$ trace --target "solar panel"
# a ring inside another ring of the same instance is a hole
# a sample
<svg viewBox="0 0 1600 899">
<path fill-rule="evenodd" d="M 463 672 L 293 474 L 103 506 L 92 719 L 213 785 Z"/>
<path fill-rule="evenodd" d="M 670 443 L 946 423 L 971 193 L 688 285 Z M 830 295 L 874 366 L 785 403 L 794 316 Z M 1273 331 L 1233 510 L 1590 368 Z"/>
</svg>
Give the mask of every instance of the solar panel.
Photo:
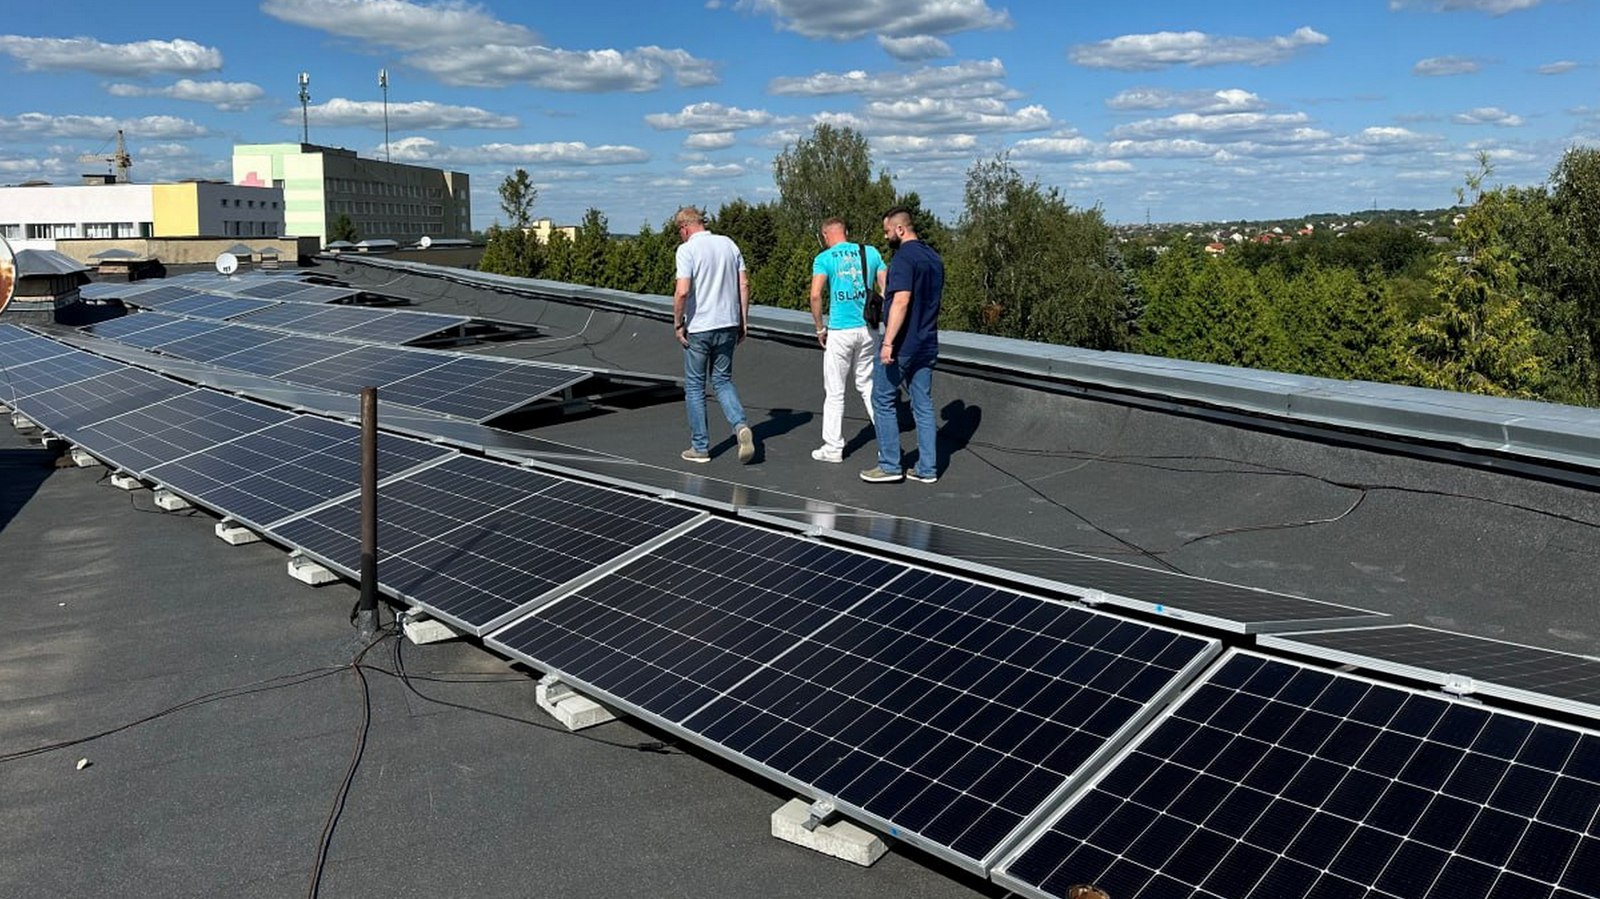
<svg viewBox="0 0 1600 899">
<path fill-rule="evenodd" d="M 460 456 L 382 485 L 379 500 L 380 580 L 385 590 L 479 635 L 508 619 L 550 592 L 645 549 L 703 514 L 658 501 L 555 478 L 512 465 Z M 358 497 L 273 526 L 274 535 L 351 574 L 359 569 Z"/>
<path fill-rule="evenodd" d="M 256 348 L 278 336 L 272 332 L 224 324 L 219 327 L 202 333 L 172 341 L 161 346 L 161 352 L 194 361 L 209 362 L 236 353 L 245 352 Z"/>
<path fill-rule="evenodd" d="M 80 328 L 83 332 L 91 334 L 96 337 L 117 340 L 144 330 L 171 323 L 175 319 L 155 313 L 142 312 L 125 315 Z"/>
<path fill-rule="evenodd" d="M 295 331 L 316 333 L 317 329 L 310 327 L 307 322 L 313 320 L 331 308 L 318 305 L 287 302 L 280 302 L 273 306 L 243 315 L 238 318 L 239 323 L 260 327 L 273 327 Z"/>
<path fill-rule="evenodd" d="M 1397 625 L 1384 627 L 1281 635 L 1259 640 L 1262 645 L 1447 687 L 1453 692 L 1493 696 L 1600 719 L 1600 660 L 1593 658 L 1414 625 Z"/>
<path fill-rule="evenodd" d="M 519 408 L 535 400 L 580 383 L 589 377 L 589 372 L 564 367 L 535 365 L 513 361 L 467 356 L 452 356 L 447 363 L 424 373 L 386 385 L 382 392 L 388 401 L 441 412 L 476 421 L 486 421 Z"/>
<path fill-rule="evenodd" d="M 381 387 L 410 376 L 429 371 L 447 363 L 449 357 L 442 354 L 405 351 L 390 347 L 353 344 L 343 344 L 347 351 L 297 368 L 283 375 L 286 380 L 327 389 L 356 393 L 368 386 Z M 403 402 L 384 390 L 381 399 L 390 402 Z"/>
<path fill-rule="evenodd" d="M 233 291 L 241 296 L 268 299 L 280 299 L 288 295 L 302 291 L 307 286 L 304 282 L 284 278 L 268 280 L 258 284 L 241 287 Z"/>
<path fill-rule="evenodd" d="M 33 420 L 54 433 L 73 439 L 77 429 L 123 412 L 189 392 L 192 388 L 148 371 L 112 363 L 117 368 L 33 394 L 19 401 L 19 408 Z"/>
<path fill-rule="evenodd" d="M 8 365 L 4 371 L 4 392 L 13 402 L 57 388 L 123 369 L 124 365 L 80 351 L 63 348 L 66 352 L 29 360 L 23 360 L 25 364 Z M 31 350 L 39 353 L 43 348 L 29 346 Z"/>
<path fill-rule="evenodd" d="M 203 388 L 118 415 L 78 431 L 73 435 L 75 442 L 98 457 L 128 471 L 143 474 L 158 465 L 177 460 L 233 439 L 293 419 L 293 414 L 258 403 Z"/>
<path fill-rule="evenodd" d="M 405 344 L 440 332 L 458 327 L 472 320 L 463 316 L 452 316 L 410 311 L 392 311 L 366 319 L 334 332 L 340 336 L 381 343 Z M 359 308 L 355 307 L 336 307 L 341 308 Z"/>
<path fill-rule="evenodd" d="M 167 303 L 198 294 L 198 290 L 173 284 L 163 284 L 156 282 L 146 286 L 130 285 L 128 290 L 121 294 L 121 298 L 135 305 L 148 308 L 158 308 Z"/>
<path fill-rule="evenodd" d="M 1217 650 L 1217 642 L 979 584 L 732 522 L 714 520 L 487 638 L 487 642 L 631 710 L 660 721 L 801 791 L 882 824 L 887 832 L 981 872 L 1087 764 L 1148 717 L 1153 701 L 1174 691 Z"/>
<path fill-rule="evenodd" d="M 1244 633 L 1301 630 L 1322 626 L 1377 623 L 1389 616 L 1365 609 L 1202 578 L 964 530 L 942 524 L 860 510 L 832 510 L 821 514 L 803 509 L 748 509 L 748 517 L 829 531 L 847 541 L 932 560 L 955 559 L 974 570 L 1020 584 L 1088 597 L 1095 601 Z"/>
<path fill-rule="evenodd" d="M 298 302 L 323 303 L 334 302 L 354 296 L 362 292 L 359 288 L 338 287 L 323 285 L 302 285 L 302 289 L 293 293 L 284 295 L 281 299 Z"/>
<path fill-rule="evenodd" d="M 27 332 L 9 325 L 0 325 L 0 367 L 6 368 L 8 377 L 10 367 L 26 365 L 54 357 L 79 352 L 56 341 Z"/>
<path fill-rule="evenodd" d="M 261 430 L 187 457 L 154 467 L 148 475 L 177 493 L 257 529 L 358 490 L 360 429 L 353 425 L 310 416 L 297 416 L 293 420 Z M 388 476 L 455 452 L 448 448 L 380 433 L 378 444 L 379 476 Z"/>
<path fill-rule="evenodd" d="M 1469 896 L 1600 898 L 1600 733 L 1235 650 L 1149 731 L 997 870 L 994 880 L 1027 897 L 1060 897 L 1069 884 L 1092 881 L 1114 897 L 1189 896 L 1247 899 L 1291 897 L 1388 897 L 1392 899 L 1462 899 Z"/>
<path fill-rule="evenodd" d="M 357 344 L 298 335 L 280 335 L 273 339 L 264 341 L 249 349 L 213 359 L 214 364 L 243 371 L 272 376 L 283 376 L 297 368 L 332 358 L 356 348 Z M 241 324 L 228 327 L 243 327 Z"/>
<path fill-rule="evenodd" d="M 215 331 L 225 326 L 221 323 L 195 319 L 177 318 L 165 316 L 159 313 L 146 312 L 139 315 L 166 319 L 155 326 L 113 335 L 112 339 L 124 344 L 150 350 L 159 349 L 165 344 Z"/>
<path fill-rule="evenodd" d="M 215 320 L 220 320 L 276 305 L 274 302 L 206 293 L 202 293 L 163 304 L 160 308 L 163 313 L 184 315 Z"/>
</svg>

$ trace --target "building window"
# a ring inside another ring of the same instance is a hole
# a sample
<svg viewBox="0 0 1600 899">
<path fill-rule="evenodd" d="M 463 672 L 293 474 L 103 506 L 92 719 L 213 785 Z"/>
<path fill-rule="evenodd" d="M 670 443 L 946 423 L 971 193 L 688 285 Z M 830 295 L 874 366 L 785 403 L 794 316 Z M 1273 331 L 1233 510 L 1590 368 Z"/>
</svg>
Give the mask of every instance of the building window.
<svg viewBox="0 0 1600 899">
<path fill-rule="evenodd" d="M 253 199 L 247 201 L 247 208 L 251 208 L 251 209 L 255 208 L 255 202 Z"/>
<path fill-rule="evenodd" d="M 96 239 L 106 239 L 115 237 L 115 227 L 113 223 L 106 222 L 84 223 L 84 237 Z"/>
<path fill-rule="evenodd" d="M 27 225 L 26 234 L 28 239 L 54 239 L 73 238 L 78 236 L 76 224 L 71 223 L 43 223 Z"/>
<path fill-rule="evenodd" d="M 219 203 L 222 208 L 226 208 L 228 205 L 228 200 L 225 198 L 219 200 Z"/>
<path fill-rule="evenodd" d="M 0 237 L 13 240 L 21 239 L 22 230 L 20 223 L 7 223 L 5 224 L 0 224 Z"/>
</svg>

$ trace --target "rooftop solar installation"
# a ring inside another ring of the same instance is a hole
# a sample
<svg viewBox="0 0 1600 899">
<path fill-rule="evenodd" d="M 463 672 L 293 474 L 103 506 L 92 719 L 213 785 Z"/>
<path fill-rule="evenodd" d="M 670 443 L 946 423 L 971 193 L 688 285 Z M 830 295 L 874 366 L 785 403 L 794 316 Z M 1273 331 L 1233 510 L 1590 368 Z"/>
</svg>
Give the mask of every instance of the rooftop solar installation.
<svg viewBox="0 0 1600 899">
<path fill-rule="evenodd" d="M 142 312 L 132 318 L 149 318 L 160 322 L 149 328 L 135 328 L 131 323 L 125 332 L 111 336 L 95 330 L 96 336 L 109 336 L 118 342 L 148 350 L 157 350 L 169 343 L 211 332 L 226 326 L 222 323 L 170 316 L 156 312 Z"/>
<path fill-rule="evenodd" d="M 272 523 L 357 491 L 359 482 L 359 427 L 303 414 L 287 421 L 150 469 L 149 477 L 180 495 L 261 531 Z M 385 477 L 453 453 L 449 448 L 381 433 L 378 442 L 379 475 Z"/>
<path fill-rule="evenodd" d="M 297 368 L 330 359 L 357 348 L 358 344 L 300 335 L 280 335 L 245 350 L 211 360 L 215 364 L 248 372 L 276 377 L 283 376 Z M 226 325 L 231 328 L 245 327 L 241 325 Z"/>
<path fill-rule="evenodd" d="M 378 508 L 380 543 L 379 580 L 386 591 L 479 635 L 548 595 L 594 572 L 645 550 L 704 514 L 651 499 L 555 478 L 513 465 L 458 456 L 383 484 Z M 348 574 L 359 570 L 359 498 L 353 498 L 271 527 L 272 533 Z"/>
<path fill-rule="evenodd" d="M 335 333 L 341 336 L 373 342 L 400 344 L 412 342 L 441 332 L 459 327 L 471 321 L 469 317 L 441 315 L 433 313 L 394 310 L 381 315 L 370 316 L 355 324 L 343 328 Z M 336 307 L 352 309 L 360 307 Z"/>
<path fill-rule="evenodd" d="M 325 285 L 303 284 L 301 290 L 278 297 L 278 299 L 297 302 L 322 303 L 330 303 L 349 298 L 363 292 L 358 288 L 340 287 Z"/>
<path fill-rule="evenodd" d="M 242 296 L 265 299 L 280 299 L 288 295 L 302 291 L 307 285 L 302 281 L 281 278 L 263 281 L 235 288 L 232 292 Z"/>
<path fill-rule="evenodd" d="M 154 308 L 162 303 L 198 294 L 200 291 L 193 288 L 159 281 L 128 284 L 128 289 L 120 293 L 120 298 L 135 305 Z"/>
<path fill-rule="evenodd" d="M 621 706 L 658 721 L 803 792 L 883 825 L 885 831 L 981 873 L 1091 761 L 1148 717 L 1155 701 L 1179 688 L 1217 650 L 1217 642 L 973 583 L 734 522 L 712 520 L 572 594 L 488 636 L 487 642 Z"/>
<path fill-rule="evenodd" d="M 91 354 L 62 347 L 63 352 L 32 359 L 23 359 L 21 364 L 8 364 L 4 370 L 4 394 L 14 406 L 22 399 L 123 369 L 123 365 Z M 48 348 L 35 344 L 9 344 L 7 349 L 15 347 L 36 353 L 48 352 Z"/>
<path fill-rule="evenodd" d="M 994 880 L 1026 897 L 1060 897 L 1070 884 L 1092 882 L 1117 899 L 1178 896 L 1254 899 L 1290 897 L 1383 897 L 1387 899 L 1453 899 L 1500 896 L 1596 899 L 1600 891 L 1600 733 L 1235 650 L 1100 776 L 1071 798 L 1061 813 L 999 867 Z"/>
<path fill-rule="evenodd" d="M 80 328 L 84 332 L 102 338 L 120 341 L 122 337 L 162 325 L 169 324 L 175 320 L 171 317 L 151 312 L 141 312 L 123 315 Z"/>
<path fill-rule="evenodd" d="M 163 344 L 160 349 L 162 353 L 198 362 L 210 362 L 235 353 L 248 352 L 279 336 L 271 332 L 248 328 L 225 325 Z"/>
<path fill-rule="evenodd" d="M 236 438 L 293 419 L 293 414 L 258 403 L 210 390 L 200 389 L 118 415 L 77 431 L 72 436 L 74 441 L 94 455 L 121 469 L 142 475 L 157 465 L 178 460 Z"/>
<path fill-rule="evenodd" d="M 373 342 L 401 344 L 415 340 L 461 325 L 471 320 L 466 317 L 400 310 L 374 309 L 358 306 L 323 306 L 288 302 L 240 316 L 238 320 L 244 324 L 275 327 L 299 332 L 342 336 Z"/>
<path fill-rule="evenodd" d="M 1287 634 L 1261 638 L 1260 645 L 1434 684 L 1458 693 L 1494 696 L 1600 719 L 1600 659 L 1560 652 L 1409 624 L 1372 628 Z"/>
<path fill-rule="evenodd" d="M 283 374 L 285 380 L 355 394 L 368 385 L 383 387 L 411 376 L 427 373 L 449 363 L 450 357 L 443 354 L 401 351 L 391 347 L 350 343 L 344 345 L 345 351 L 321 360 L 310 362 Z M 406 402 L 384 389 L 382 398 L 389 402 Z"/>
</svg>

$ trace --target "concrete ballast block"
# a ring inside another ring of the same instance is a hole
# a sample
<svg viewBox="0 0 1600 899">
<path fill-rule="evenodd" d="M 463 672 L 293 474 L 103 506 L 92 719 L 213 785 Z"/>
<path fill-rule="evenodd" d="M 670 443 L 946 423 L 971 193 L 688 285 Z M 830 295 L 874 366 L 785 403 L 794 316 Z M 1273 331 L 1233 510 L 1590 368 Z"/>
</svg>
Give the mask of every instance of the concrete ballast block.
<svg viewBox="0 0 1600 899">
<path fill-rule="evenodd" d="M 89 453 L 81 449 L 73 448 L 70 453 L 71 460 L 76 467 L 85 468 L 97 466 L 101 464 L 99 460 Z"/>
<path fill-rule="evenodd" d="M 110 482 L 113 486 L 126 491 L 132 491 L 142 489 L 145 485 L 135 476 L 120 473 L 111 475 Z"/>
<path fill-rule="evenodd" d="M 329 569 L 303 556 L 297 554 L 293 554 L 288 557 L 287 567 L 288 573 L 297 580 L 312 586 L 320 586 L 339 581 L 339 576 Z"/>
<path fill-rule="evenodd" d="M 873 864 L 887 852 L 888 846 L 880 836 L 841 818 L 830 824 L 819 824 L 811 831 L 804 827 L 810 816 L 810 804 L 801 799 L 794 799 L 773 812 L 771 818 L 771 832 L 774 837 L 829 856 L 845 860 L 865 867 Z"/>
<path fill-rule="evenodd" d="M 159 508 L 168 511 L 177 511 L 192 508 L 192 503 L 167 489 L 156 489 L 153 495 L 154 504 Z"/>
<path fill-rule="evenodd" d="M 235 523 L 223 521 L 215 525 L 215 533 L 218 538 L 231 545 L 242 545 L 261 541 L 261 537 L 252 531 Z"/>
<path fill-rule="evenodd" d="M 558 682 L 550 683 L 542 681 L 536 687 L 536 704 L 569 730 L 576 731 L 615 720 L 617 716 L 612 710 Z"/>
<path fill-rule="evenodd" d="M 460 636 L 459 632 L 442 621 L 414 614 L 405 618 L 402 628 L 404 634 L 413 644 L 418 645 L 446 641 Z"/>
</svg>

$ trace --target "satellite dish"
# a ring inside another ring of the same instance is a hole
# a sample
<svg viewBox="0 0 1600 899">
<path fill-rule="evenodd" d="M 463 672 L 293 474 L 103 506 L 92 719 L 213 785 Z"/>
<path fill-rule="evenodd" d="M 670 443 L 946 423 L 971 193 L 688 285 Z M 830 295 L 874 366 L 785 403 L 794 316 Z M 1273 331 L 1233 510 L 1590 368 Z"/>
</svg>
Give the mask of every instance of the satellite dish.
<svg viewBox="0 0 1600 899">
<path fill-rule="evenodd" d="M 223 252 L 215 259 L 215 267 L 218 272 L 225 276 L 231 275 L 238 269 L 239 261 L 237 257 L 232 253 L 228 252 Z"/>
<path fill-rule="evenodd" d="M 418 240 L 418 245 L 423 249 L 428 249 L 432 244 L 432 237 L 425 235 Z"/>
</svg>

